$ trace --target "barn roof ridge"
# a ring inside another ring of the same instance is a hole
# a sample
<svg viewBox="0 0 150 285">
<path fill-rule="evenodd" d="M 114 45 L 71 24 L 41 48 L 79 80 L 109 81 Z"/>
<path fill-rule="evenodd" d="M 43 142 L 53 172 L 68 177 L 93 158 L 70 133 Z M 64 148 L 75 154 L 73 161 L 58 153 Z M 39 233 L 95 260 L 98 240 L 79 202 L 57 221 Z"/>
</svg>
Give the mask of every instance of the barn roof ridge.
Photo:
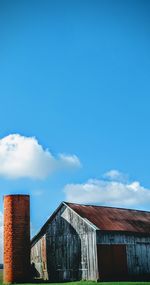
<svg viewBox="0 0 150 285">
<path fill-rule="evenodd" d="M 71 208 L 83 218 L 88 220 L 93 224 L 101 231 L 126 232 L 142 234 L 148 234 L 150 237 L 150 212 L 148 211 L 135 210 L 133 209 L 119 208 L 103 206 L 89 205 L 78 204 L 66 202 L 66 206 L 67 205 Z"/>
<path fill-rule="evenodd" d="M 80 203 L 76 203 L 63 201 L 62 203 L 64 203 L 68 205 L 70 204 L 74 205 L 85 206 L 93 207 L 104 208 L 116 209 L 121 210 L 130 211 L 143 212 L 150 213 L 150 209 L 149 211 L 147 210 L 136 209 L 130 208 L 118 207 L 103 205 L 86 204 Z"/>
</svg>

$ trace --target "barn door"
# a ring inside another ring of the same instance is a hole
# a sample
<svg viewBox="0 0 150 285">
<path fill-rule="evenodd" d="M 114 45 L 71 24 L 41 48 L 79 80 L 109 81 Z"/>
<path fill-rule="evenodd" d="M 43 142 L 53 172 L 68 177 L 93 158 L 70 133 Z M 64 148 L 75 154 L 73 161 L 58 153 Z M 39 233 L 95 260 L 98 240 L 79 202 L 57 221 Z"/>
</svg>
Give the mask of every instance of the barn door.
<svg viewBox="0 0 150 285">
<path fill-rule="evenodd" d="M 121 280 L 125 280 L 127 276 L 127 263 L 126 250 L 126 246 L 124 245 L 97 245 L 98 264 L 99 274 L 99 279 L 102 280 L 114 280 L 118 281 Z"/>
</svg>

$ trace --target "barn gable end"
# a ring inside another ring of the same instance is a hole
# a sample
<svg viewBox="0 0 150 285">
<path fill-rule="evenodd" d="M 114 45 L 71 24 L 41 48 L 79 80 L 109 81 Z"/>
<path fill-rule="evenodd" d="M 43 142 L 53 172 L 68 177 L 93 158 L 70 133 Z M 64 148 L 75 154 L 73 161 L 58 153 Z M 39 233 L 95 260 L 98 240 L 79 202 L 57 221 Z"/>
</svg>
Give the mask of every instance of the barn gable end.
<svg viewBox="0 0 150 285">
<path fill-rule="evenodd" d="M 73 280 L 98 280 L 98 268 L 96 271 L 97 265 L 96 238 L 96 227 L 91 223 L 87 220 L 85 220 L 81 217 L 65 203 L 62 203 L 55 213 L 43 227 L 36 237 L 33 238 L 31 246 L 31 259 L 40 275 L 41 278 L 48 279 L 52 281 Z M 44 259 L 43 254 L 43 250 L 42 246 L 43 240 L 45 240 L 46 254 L 46 262 Z"/>
</svg>

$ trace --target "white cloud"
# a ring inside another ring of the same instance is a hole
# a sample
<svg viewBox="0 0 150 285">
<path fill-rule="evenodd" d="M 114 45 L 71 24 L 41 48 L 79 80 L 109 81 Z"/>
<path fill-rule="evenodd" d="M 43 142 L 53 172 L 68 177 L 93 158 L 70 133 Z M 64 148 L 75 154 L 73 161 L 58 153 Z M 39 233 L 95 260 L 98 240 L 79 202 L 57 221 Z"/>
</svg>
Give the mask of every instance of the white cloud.
<svg viewBox="0 0 150 285">
<path fill-rule="evenodd" d="M 36 138 L 32 137 L 28 137 L 22 136 L 18 134 L 12 134 L 1 139 L 0 140 L 0 175 L 5 177 L 12 178 L 19 178 L 23 177 L 34 178 L 42 179 L 48 176 L 55 171 L 62 169 L 69 168 L 75 168 L 80 166 L 80 162 L 77 156 L 71 155 L 60 154 L 57 156 L 53 156 L 51 152 L 48 149 L 44 150 L 42 146 L 38 142 Z"/>
<path fill-rule="evenodd" d="M 82 184 L 68 184 L 64 187 L 64 191 L 66 196 L 66 200 L 71 202 L 88 204 L 89 203 L 95 203 L 100 205 L 104 205 L 120 207 L 134 208 L 143 209 L 150 209 L 150 190 L 145 188 L 137 181 L 130 182 L 106 180 L 103 179 L 99 180 L 91 179 L 86 182 Z"/>
<path fill-rule="evenodd" d="M 59 154 L 59 162 L 60 160 L 62 164 L 72 165 L 72 166 L 76 167 L 80 167 L 81 165 L 79 158 L 75 155 L 71 155 Z"/>
<path fill-rule="evenodd" d="M 125 181 L 124 182 L 128 180 L 128 176 L 125 174 L 117 170 L 113 170 L 115 169 L 109 171 L 105 173 L 104 173 L 103 177 L 109 180 L 116 181 L 123 181 L 121 182 Z"/>
<path fill-rule="evenodd" d="M 3 263 L 3 215 L 1 211 L 0 214 L 0 263 Z"/>
</svg>

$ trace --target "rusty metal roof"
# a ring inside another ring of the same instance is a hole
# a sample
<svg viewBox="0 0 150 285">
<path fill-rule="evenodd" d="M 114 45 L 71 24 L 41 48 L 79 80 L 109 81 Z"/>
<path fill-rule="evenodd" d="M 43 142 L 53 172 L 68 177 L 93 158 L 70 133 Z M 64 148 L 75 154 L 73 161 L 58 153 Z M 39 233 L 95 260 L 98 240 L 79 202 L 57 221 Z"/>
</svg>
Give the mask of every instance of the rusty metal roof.
<svg viewBox="0 0 150 285">
<path fill-rule="evenodd" d="M 108 231 L 121 231 L 139 233 L 143 233 L 150 234 L 150 212 L 137 210 L 132 210 L 120 208 L 107 207 L 103 206 L 83 205 L 65 202 L 67 205 L 83 218 L 87 219 L 92 223 L 98 228 L 101 230 Z"/>
<path fill-rule="evenodd" d="M 105 231 L 109 231 L 124 232 L 150 235 L 150 212 L 146 211 L 135 210 L 120 208 L 108 207 L 104 206 L 86 205 L 76 204 L 74 203 L 62 202 L 46 222 L 37 234 L 32 238 L 31 242 L 31 246 L 33 246 L 36 241 L 46 232 L 47 225 L 52 221 L 60 209 L 63 205 L 66 205 L 76 212 L 79 215 L 83 218 L 88 220 L 89 222 L 93 224 L 100 230 Z"/>
</svg>

